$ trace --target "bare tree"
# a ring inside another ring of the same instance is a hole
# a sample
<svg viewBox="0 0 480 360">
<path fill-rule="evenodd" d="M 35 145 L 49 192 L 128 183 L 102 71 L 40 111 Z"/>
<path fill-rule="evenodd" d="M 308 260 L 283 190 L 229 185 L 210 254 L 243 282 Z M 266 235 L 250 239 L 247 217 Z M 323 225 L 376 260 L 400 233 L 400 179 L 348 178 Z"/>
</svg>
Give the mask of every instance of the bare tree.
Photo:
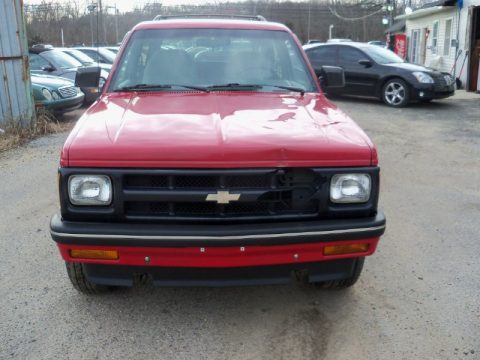
<svg viewBox="0 0 480 360">
<path fill-rule="evenodd" d="M 94 42 L 116 43 L 116 19 L 118 27 L 119 39 L 123 38 L 124 34 L 139 22 L 153 19 L 156 15 L 163 14 L 237 14 L 250 15 L 254 13 L 265 16 L 268 20 L 284 23 L 294 31 L 302 42 L 311 39 L 328 40 L 330 24 L 334 26 L 334 37 L 345 37 L 360 41 L 383 39 L 385 27 L 382 23 L 382 18 L 388 15 L 384 9 L 384 0 L 313 0 L 302 2 L 267 0 L 232 2 L 213 1 L 199 5 L 185 5 L 165 6 L 159 1 L 151 0 L 143 6 L 134 8 L 130 11 L 113 15 L 106 10 L 100 18 L 97 7 L 90 13 L 86 7 L 97 0 L 73 0 L 61 3 L 49 0 L 44 0 L 40 5 L 26 5 L 27 30 L 31 44 L 40 41 L 56 45 L 61 45 L 61 29 L 63 29 L 65 44 L 90 44 L 93 33 Z M 396 12 L 403 12 L 406 0 L 390 0 L 395 2 Z M 426 0 L 412 0 L 414 5 Z"/>
</svg>

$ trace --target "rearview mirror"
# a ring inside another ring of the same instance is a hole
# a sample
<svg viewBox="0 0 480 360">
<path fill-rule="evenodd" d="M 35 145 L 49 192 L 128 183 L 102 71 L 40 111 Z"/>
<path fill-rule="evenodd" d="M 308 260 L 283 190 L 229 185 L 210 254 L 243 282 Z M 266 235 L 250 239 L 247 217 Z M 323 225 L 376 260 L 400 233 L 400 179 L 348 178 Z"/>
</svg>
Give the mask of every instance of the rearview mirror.
<svg viewBox="0 0 480 360">
<path fill-rule="evenodd" d="M 362 59 L 358 61 L 358 64 L 362 65 L 366 67 L 370 67 L 372 66 L 372 62 L 370 60 L 366 59 Z"/>
<path fill-rule="evenodd" d="M 75 79 L 75 85 L 80 88 L 95 87 L 99 87 L 100 74 L 101 70 L 100 67 L 85 67 L 81 68 L 78 68 Z"/>
<path fill-rule="evenodd" d="M 55 71 L 55 68 L 53 66 L 49 65 L 42 67 L 42 70 L 47 72 L 51 72 Z"/>
<path fill-rule="evenodd" d="M 322 66 L 320 69 L 320 74 L 319 78 L 322 89 L 331 88 L 339 88 L 345 86 L 345 78 L 344 71 L 341 67 L 331 66 Z"/>
</svg>

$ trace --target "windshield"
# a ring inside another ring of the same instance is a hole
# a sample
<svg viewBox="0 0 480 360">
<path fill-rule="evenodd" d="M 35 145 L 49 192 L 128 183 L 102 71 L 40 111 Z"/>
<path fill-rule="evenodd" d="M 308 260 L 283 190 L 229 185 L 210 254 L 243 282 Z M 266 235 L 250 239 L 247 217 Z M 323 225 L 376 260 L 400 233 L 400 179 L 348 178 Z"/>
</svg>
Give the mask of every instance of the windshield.
<svg viewBox="0 0 480 360">
<path fill-rule="evenodd" d="M 226 89 L 233 89 L 233 85 L 262 85 L 255 89 L 261 91 L 287 91 L 277 87 L 279 86 L 299 88 L 308 92 L 317 91 L 314 81 L 296 44 L 289 33 L 281 31 L 249 30 L 237 29 L 154 29 L 134 32 L 120 60 L 109 90 L 112 91 L 141 84 L 170 85 L 184 85 L 202 87 L 213 87 L 227 85 Z"/>
<path fill-rule="evenodd" d="M 54 50 L 50 50 L 52 51 L 45 51 L 40 54 L 44 57 L 57 67 L 64 68 L 64 69 L 69 68 L 75 68 L 83 66 L 80 62 L 71 56 L 64 53 L 65 52 Z"/>
<path fill-rule="evenodd" d="M 372 46 L 363 47 L 363 49 L 373 60 L 379 64 L 404 63 L 404 60 L 391 51 L 380 47 L 371 45 Z"/>
<path fill-rule="evenodd" d="M 72 49 L 68 49 L 70 50 L 64 50 L 65 53 L 73 57 L 77 60 L 81 62 L 82 64 L 86 65 L 94 63 L 94 60 L 90 57 L 82 52 L 78 50 Z"/>
</svg>

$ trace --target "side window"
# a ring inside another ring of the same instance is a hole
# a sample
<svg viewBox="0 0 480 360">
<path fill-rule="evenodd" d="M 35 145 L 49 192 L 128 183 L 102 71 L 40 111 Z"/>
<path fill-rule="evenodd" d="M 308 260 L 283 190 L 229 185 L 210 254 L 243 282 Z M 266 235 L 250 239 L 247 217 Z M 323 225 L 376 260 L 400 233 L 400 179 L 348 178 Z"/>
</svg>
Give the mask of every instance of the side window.
<svg viewBox="0 0 480 360">
<path fill-rule="evenodd" d="M 310 50 L 307 54 L 311 62 L 316 65 L 336 65 L 336 46 L 323 46 Z"/>
<path fill-rule="evenodd" d="M 48 61 L 44 59 L 40 56 L 38 54 L 34 54 L 30 53 L 29 56 L 29 61 L 30 69 L 33 70 L 42 70 L 42 68 L 50 65 Z"/>
<path fill-rule="evenodd" d="M 366 57 L 363 53 L 358 50 L 351 47 L 345 46 L 341 46 L 339 49 L 339 61 L 341 65 L 354 66 L 360 65 L 357 62 L 362 59 L 365 59 Z"/>
</svg>

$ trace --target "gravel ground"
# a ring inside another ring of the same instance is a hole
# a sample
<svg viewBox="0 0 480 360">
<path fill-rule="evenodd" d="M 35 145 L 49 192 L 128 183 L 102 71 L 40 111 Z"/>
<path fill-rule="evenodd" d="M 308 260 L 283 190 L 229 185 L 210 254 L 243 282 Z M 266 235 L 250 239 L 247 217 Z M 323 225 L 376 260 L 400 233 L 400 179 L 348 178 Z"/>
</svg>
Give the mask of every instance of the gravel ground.
<svg viewBox="0 0 480 360">
<path fill-rule="evenodd" d="M 363 275 L 355 287 L 346 291 L 319 291 L 300 285 L 207 289 L 158 289 L 147 286 L 96 297 L 84 297 L 71 287 L 59 255 L 48 233 L 49 217 L 58 210 L 56 190 L 56 171 L 60 150 L 66 134 L 41 138 L 22 148 L 0 155 L 0 316 L 0 358 L 85 359 L 105 358 L 226 359 L 480 359 L 480 353 L 480 216 L 480 99 L 452 99 L 401 109 L 390 109 L 375 101 L 335 99 L 337 103 L 367 131 L 378 147 L 382 170 L 381 206 L 387 215 L 387 230 L 375 255 L 367 259 Z"/>
</svg>

